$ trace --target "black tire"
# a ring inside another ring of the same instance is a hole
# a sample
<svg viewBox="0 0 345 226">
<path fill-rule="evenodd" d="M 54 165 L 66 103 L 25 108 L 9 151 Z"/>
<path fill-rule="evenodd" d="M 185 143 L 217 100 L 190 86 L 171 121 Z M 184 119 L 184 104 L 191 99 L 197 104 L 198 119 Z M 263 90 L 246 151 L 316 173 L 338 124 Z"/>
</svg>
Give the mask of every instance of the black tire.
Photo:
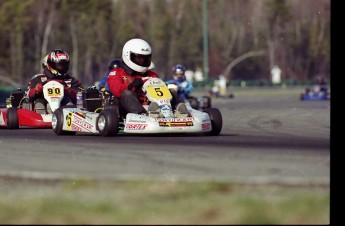
<svg viewBox="0 0 345 226">
<path fill-rule="evenodd" d="M 16 107 L 11 107 L 7 109 L 7 112 L 6 116 L 7 120 L 6 121 L 6 125 L 8 129 L 18 129 L 19 127 L 19 123 L 17 109 Z"/>
<path fill-rule="evenodd" d="M 198 110 L 200 107 L 199 103 L 197 99 L 198 98 L 193 97 L 189 97 L 188 100 L 188 101 L 193 109 L 194 109 Z"/>
<path fill-rule="evenodd" d="M 12 107 L 19 107 L 20 105 L 20 103 L 24 97 L 25 93 L 25 92 L 20 89 L 17 90 L 13 92 L 12 92 L 10 97 L 11 99 L 11 103 Z"/>
<path fill-rule="evenodd" d="M 60 135 L 74 135 L 77 133 L 74 131 L 65 131 L 61 128 L 63 128 L 64 121 L 63 112 L 63 107 L 59 107 L 53 114 L 52 119 L 52 128 L 55 134 Z"/>
<path fill-rule="evenodd" d="M 206 135 L 215 136 L 219 135 L 222 129 L 222 126 L 223 122 L 221 112 L 216 108 L 209 108 L 204 110 L 209 116 L 211 121 L 212 126 L 212 130 L 210 132 L 206 133 Z"/>
<path fill-rule="evenodd" d="M 96 121 L 96 127 L 100 134 L 100 135 L 105 137 L 114 136 L 118 133 L 119 129 L 119 112 L 113 109 L 105 109 L 101 111 Z"/>
</svg>

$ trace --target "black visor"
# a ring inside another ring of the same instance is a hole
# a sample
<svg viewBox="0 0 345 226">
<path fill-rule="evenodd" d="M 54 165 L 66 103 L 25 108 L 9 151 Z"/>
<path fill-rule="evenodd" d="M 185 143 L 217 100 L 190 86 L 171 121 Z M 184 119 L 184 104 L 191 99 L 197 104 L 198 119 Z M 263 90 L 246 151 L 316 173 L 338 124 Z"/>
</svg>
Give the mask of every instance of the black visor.
<svg viewBox="0 0 345 226">
<path fill-rule="evenodd" d="M 130 60 L 136 64 L 144 67 L 149 67 L 151 63 L 151 54 L 147 55 L 138 54 L 134 53 L 130 53 Z"/>
<path fill-rule="evenodd" d="M 51 63 L 53 64 L 52 67 L 54 69 L 59 72 L 59 73 L 63 75 L 67 73 L 69 69 L 69 61 L 61 60 L 60 62 L 56 63 Z"/>
</svg>

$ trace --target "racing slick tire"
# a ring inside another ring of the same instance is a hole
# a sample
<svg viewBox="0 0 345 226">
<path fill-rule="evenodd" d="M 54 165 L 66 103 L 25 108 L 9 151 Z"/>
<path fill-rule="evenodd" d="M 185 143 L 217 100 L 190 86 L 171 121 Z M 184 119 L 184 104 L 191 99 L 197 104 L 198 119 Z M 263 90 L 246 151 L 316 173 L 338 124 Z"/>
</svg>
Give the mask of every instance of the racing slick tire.
<svg viewBox="0 0 345 226">
<path fill-rule="evenodd" d="M 52 128 L 55 134 L 60 135 L 74 135 L 77 133 L 74 131 L 65 131 L 61 128 L 63 128 L 64 121 L 63 112 L 63 108 L 65 107 L 60 107 L 53 113 L 52 120 Z"/>
<path fill-rule="evenodd" d="M 221 112 L 216 108 L 209 108 L 202 111 L 205 112 L 209 115 L 211 122 L 212 126 L 212 130 L 211 131 L 206 133 L 206 135 L 212 136 L 216 136 L 219 135 L 222 129 L 222 126 L 223 122 Z"/>
<path fill-rule="evenodd" d="M 19 123 L 17 109 L 16 107 L 11 107 L 7 109 L 7 113 L 6 118 L 7 118 L 6 123 L 7 128 L 10 129 L 18 129 L 19 127 Z"/>
<path fill-rule="evenodd" d="M 190 97 L 187 99 L 193 109 L 198 110 L 200 107 L 199 103 L 197 98 L 193 97 Z"/>
<path fill-rule="evenodd" d="M 100 135 L 105 137 L 114 136 L 118 133 L 119 129 L 119 112 L 114 109 L 105 109 L 101 111 L 96 121 L 96 127 L 100 134 Z"/>
</svg>

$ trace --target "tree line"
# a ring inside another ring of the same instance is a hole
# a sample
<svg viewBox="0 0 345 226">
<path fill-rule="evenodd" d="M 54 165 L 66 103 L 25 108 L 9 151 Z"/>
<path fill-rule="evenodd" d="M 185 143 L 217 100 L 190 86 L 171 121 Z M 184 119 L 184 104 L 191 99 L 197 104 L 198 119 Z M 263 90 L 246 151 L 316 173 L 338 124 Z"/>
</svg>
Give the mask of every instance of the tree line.
<svg viewBox="0 0 345 226">
<path fill-rule="evenodd" d="M 203 67 L 203 0 L 30 0 L 0 0 L 0 75 L 20 84 L 26 85 L 32 75 L 41 71 L 41 60 L 51 49 L 60 48 L 70 53 L 71 63 L 70 73 L 86 84 L 92 84 L 103 76 L 111 59 L 121 56 L 122 47 L 126 41 L 132 38 L 143 38 L 151 44 L 153 51 L 153 60 L 156 72 L 164 79 L 169 79 L 171 75 L 171 67 L 178 63 L 184 64 L 188 69 L 195 70 Z M 323 73 L 329 80 L 330 72 L 330 0 L 206 0 L 207 26 L 208 68 L 206 72 L 211 80 L 222 74 L 230 79 L 253 80 L 270 79 L 270 69 L 277 64 L 282 70 L 282 79 L 307 80 Z M 240 61 L 231 67 L 228 66 L 241 56 L 250 56 Z M 6 83 L 0 80 L 0 85 Z"/>
</svg>

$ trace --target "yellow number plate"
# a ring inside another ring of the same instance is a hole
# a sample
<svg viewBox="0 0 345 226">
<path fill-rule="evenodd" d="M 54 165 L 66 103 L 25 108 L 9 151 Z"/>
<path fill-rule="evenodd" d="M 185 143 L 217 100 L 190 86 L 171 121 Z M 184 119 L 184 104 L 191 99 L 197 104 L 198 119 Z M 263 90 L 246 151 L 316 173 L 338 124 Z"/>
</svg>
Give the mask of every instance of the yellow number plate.
<svg viewBox="0 0 345 226">
<path fill-rule="evenodd" d="M 61 94 L 61 88 L 57 88 L 53 87 L 52 88 L 48 88 L 47 90 L 48 92 L 48 96 L 60 96 Z"/>
<path fill-rule="evenodd" d="M 147 87 L 147 91 L 150 96 L 155 99 L 167 99 L 172 98 L 171 94 L 169 90 L 166 86 L 162 86 L 164 87 Z"/>
</svg>

